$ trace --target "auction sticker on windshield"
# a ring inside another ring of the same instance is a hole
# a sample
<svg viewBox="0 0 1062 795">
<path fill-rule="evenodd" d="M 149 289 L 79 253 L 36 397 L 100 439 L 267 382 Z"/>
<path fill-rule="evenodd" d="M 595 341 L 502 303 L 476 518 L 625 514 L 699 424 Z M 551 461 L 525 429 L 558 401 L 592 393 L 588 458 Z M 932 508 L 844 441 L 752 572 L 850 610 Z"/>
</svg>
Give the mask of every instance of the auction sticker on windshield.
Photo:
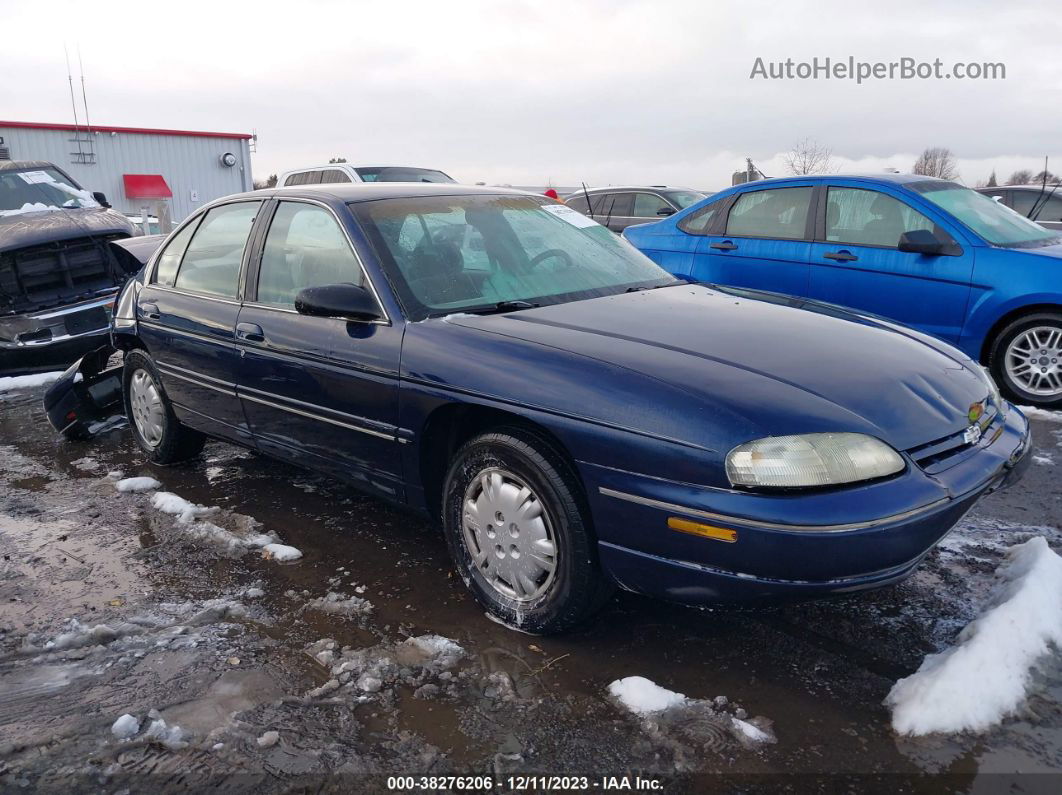
<svg viewBox="0 0 1062 795">
<path fill-rule="evenodd" d="M 54 182 L 53 177 L 44 171 L 30 171 L 26 172 L 19 172 L 19 175 L 27 184 L 46 183 Z"/>
<path fill-rule="evenodd" d="M 598 226 L 597 222 L 565 205 L 561 204 L 549 204 L 541 206 L 542 209 L 567 222 L 579 228 Z"/>
</svg>

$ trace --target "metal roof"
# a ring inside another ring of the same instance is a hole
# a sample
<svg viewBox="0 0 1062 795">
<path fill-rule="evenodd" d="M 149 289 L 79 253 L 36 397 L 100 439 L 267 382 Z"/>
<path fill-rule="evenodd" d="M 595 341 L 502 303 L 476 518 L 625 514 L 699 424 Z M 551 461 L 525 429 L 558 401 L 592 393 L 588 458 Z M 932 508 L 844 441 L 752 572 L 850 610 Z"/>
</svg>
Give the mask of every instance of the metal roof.
<svg viewBox="0 0 1062 795">
<path fill-rule="evenodd" d="M 251 139 L 253 135 L 246 133 L 236 133 L 182 130 L 155 128 L 125 127 L 94 124 L 90 126 L 85 124 L 77 125 L 61 123 L 48 123 L 5 121 L 0 120 L 0 128 L 13 128 L 95 132 L 153 135 L 162 135 L 196 137 L 213 137 L 243 139 Z"/>
</svg>

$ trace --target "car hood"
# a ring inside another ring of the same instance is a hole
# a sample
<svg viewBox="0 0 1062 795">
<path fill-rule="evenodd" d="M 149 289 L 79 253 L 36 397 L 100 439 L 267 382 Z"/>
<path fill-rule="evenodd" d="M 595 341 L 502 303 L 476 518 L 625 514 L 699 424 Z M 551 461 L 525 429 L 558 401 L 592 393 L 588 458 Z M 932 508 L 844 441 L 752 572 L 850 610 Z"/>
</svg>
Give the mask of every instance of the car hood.
<svg viewBox="0 0 1062 795">
<path fill-rule="evenodd" d="M 690 414 L 682 419 L 693 434 L 699 417 L 715 417 L 714 424 L 729 424 L 734 438 L 814 432 L 851 431 L 872 434 L 903 451 L 965 429 L 971 405 L 985 399 L 989 390 L 976 365 L 953 347 L 882 319 L 853 314 L 841 308 L 787 297 L 689 285 L 671 287 L 490 316 L 452 315 L 446 321 L 470 329 L 510 337 L 586 357 L 655 381 L 661 395 L 682 391 Z"/>
<path fill-rule="evenodd" d="M 0 252 L 8 251 L 46 243 L 93 235 L 105 235 L 116 234 L 133 235 L 135 230 L 125 217 L 112 209 L 102 208 L 66 209 L 35 212 L 0 217 Z"/>
</svg>

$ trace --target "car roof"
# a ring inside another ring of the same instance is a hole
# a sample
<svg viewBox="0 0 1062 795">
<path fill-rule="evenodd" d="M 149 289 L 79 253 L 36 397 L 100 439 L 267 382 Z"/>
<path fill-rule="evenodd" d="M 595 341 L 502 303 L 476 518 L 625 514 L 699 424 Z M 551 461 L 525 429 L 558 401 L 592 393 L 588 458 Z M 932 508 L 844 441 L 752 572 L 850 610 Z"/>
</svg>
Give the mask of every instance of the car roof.
<svg viewBox="0 0 1062 795">
<path fill-rule="evenodd" d="M 1029 183 L 1018 185 L 1004 185 L 992 187 L 983 187 L 976 189 L 981 191 L 1004 190 L 1016 190 L 1035 191 L 1039 192 L 1045 189 L 1043 183 Z M 1047 182 L 1045 191 L 1050 192 L 1057 188 L 1057 192 L 1062 193 L 1062 184 Z"/>
<path fill-rule="evenodd" d="M 313 170 L 336 168 L 367 169 L 400 168 L 404 169 L 428 171 L 438 171 L 443 174 L 440 169 L 428 167 L 422 167 L 403 165 L 373 165 L 349 163 L 328 163 L 330 164 L 303 166 L 287 170 L 281 173 L 284 175 L 306 171 Z"/>
<path fill-rule="evenodd" d="M 234 198 L 259 198 L 266 196 L 312 198 L 326 198 L 346 202 L 367 201 L 390 198 L 406 198 L 436 196 L 487 195 L 541 196 L 530 192 L 507 188 L 462 185 L 457 183 L 385 182 L 340 183 L 264 189 L 225 197 L 227 201 Z"/>
<path fill-rule="evenodd" d="M 0 162 L 0 171 L 16 171 L 26 169 L 56 168 L 54 164 L 48 161 L 32 160 L 21 161 L 17 160 L 4 160 Z"/>
<path fill-rule="evenodd" d="M 616 186 L 605 186 L 585 189 L 585 192 L 592 194 L 599 192 L 626 191 L 691 191 L 701 193 L 705 192 L 697 189 L 675 186 L 649 185 L 618 185 Z M 584 190 L 580 188 L 566 195 L 577 196 L 583 194 Z"/>
</svg>

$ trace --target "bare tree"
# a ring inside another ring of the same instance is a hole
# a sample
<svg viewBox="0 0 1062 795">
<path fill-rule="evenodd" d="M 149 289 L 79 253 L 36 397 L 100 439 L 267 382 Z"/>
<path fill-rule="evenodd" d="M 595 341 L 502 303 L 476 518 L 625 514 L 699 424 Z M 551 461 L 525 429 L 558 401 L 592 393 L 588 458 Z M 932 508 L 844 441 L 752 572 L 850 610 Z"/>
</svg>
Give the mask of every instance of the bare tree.
<svg viewBox="0 0 1062 795">
<path fill-rule="evenodd" d="M 947 180 L 955 179 L 957 175 L 955 159 L 950 150 L 944 147 L 929 147 L 924 150 L 915 163 L 912 170 L 914 174 L 925 175 Z"/>
<path fill-rule="evenodd" d="M 347 159 L 343 157 L 335 157 L 328 160 L 329 164 L 346 163 Z"/>
<path fill-rule="evenodd" d="M 1022 169 L 1012 173 L 1005 183 L 1008 185 L 1019 185 L 1028 184 L 1032 181 L 1033 175 L 1030 169 Z"/>
<path fill-rule="evenodd" d="M 1060 178 L 1049 171 L 1043 170 L 1032 177 L 1032 182 L 1042 184 L 1046 182 L 1048 184 L 1059 184 Z"/>
<path fill-rule="evenodd" d="M 255 190 L 271 188 L 275 187 L 279 178 L 276 174 L 272 174 L 265 181 L 254 181 L 253 186 Z"/>
<path fill-rule="evenodd" d="M 783 160 L 789 173 L 795 175 L 803 175 L 827 173 L 831 166 L 831 152 L 829 148 L 812 139 L 805 138 L 794 146 L 790 151 L 783 155 Z"/>
</svg>

